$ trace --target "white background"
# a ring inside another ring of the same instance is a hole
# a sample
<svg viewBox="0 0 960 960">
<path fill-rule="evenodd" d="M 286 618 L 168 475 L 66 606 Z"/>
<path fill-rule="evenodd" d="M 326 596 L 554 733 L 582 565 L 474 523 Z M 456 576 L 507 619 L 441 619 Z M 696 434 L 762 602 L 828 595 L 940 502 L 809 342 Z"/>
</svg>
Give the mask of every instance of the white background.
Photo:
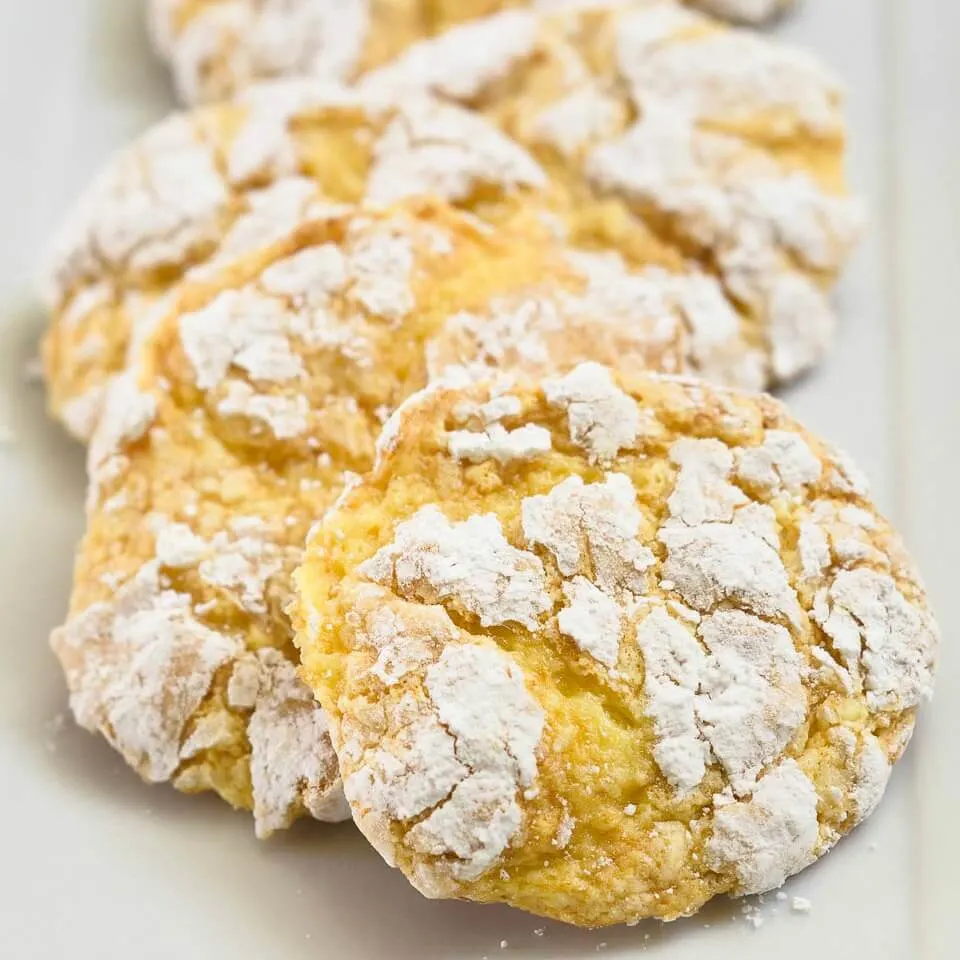
<svg viewBox="0 0 960 960">
<path fill-rule="evenodd" d="M 739 903 L 723 902 L 693 920 L 584 934 L 503 908 L 425 902 L 348 828 L 305 825 L 263 845 L 252 837 L 250 819 L 210 800 L 143 786 L 102 741 L 54 719 L 65 711 L 65 693 L 45 637 L 66 611 L 73 545 L 82 530 L 83 456 L 44 416 L 42 394 L 22 376 L 45 322 L 30 283 L 43 245 L 62 211 L 111 152 L 171 107 L 166 77 L 149 53 L 142 24 L 142 0 L 0 0 L 0 424 L 11 427 L 16 442 L 0 445 L 0 955 L 7 960 L 60 958 L 217 960 L 548 957 L 595 956 L 786 960 L 854 955 L 879 960 L 954 960 L 959 954 L 956 919 L 960 894 L 960 659 L 954 647 L 960 618 L 960 456 L 956 449 L 960 424 L 960 104 L 960 7 L 949 0 L 812 0 L 778 32 L 813 47 L 844 74 L 850 86 L 851 180 L 870 203 L 871 229 L 839 293 L 843 325 L 837 351 L 821 370 L 786 395 L 801 419 L 853 453 L 873 480 L 878 503 L 896 520 L 920 560 L 945 634 L 938 692 L 878 814 L 831 855 L 788 885 L 787 894 L 807 896 L 814 910 L 804 917 L 768 897 L 758 931 L 742 918 Z"/>
</svg>

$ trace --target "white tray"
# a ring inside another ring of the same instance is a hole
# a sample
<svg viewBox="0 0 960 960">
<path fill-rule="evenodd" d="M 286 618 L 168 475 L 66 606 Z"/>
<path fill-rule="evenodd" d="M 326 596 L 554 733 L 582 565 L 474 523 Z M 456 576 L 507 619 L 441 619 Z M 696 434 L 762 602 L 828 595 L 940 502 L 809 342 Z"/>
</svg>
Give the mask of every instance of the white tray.
<svg viewBox="0 0 960 960">
<path fill-rule="evenodd" d="M 879 960 L 955 960 L 960 832 L 960 754 L 950 733 L 960 730 L 960 660 L 949 645 L 958 622 L 957 549 L 960 544 L 960 306 L 952 292 L 960 287 L 960 61 L 956 55 L 960 8 L 943 0 L 813 0 L 780 31 L 819 50 L 850 81 L 854 182 L 870 200 L 872 228 L 840 292 L 844 329 L 832 361 L 788 395 L 800 417 L 851 451 L 871 476 L 879 502 L 901 523 L 926 572 L 947 640 L 937 696 L 876 817 L 819 864 L 788 884 L 786 894 L 810 899 L 813 912 L 802 916 L 771 897 L 754 912 L 764 921 L 758 930 L 727 900 L 694 920 L 585 934 L 506 909 L 424 901 L 347 827 L 303 826 L 266 844 L 254 841 L 250 820 L 216 802 L 142 785 L 103 741 L 75 729 L 67 717 L 63 684 L 45 638 L 65 612 L 73 546 L 82 528 L 83 454 L 44 418 L 42 392 L 22 379 L 44 321 L 29 284 L 39 251 L 62 210 L 110 152 L 170 107 L 164 72 L 151 60 L 141 25 L 143 0 L 0 0 L 0 420 L 17 438 L 0 446 L 0 954 L 14 960 L 57 958 L 219 960 L 535 957 L 574 958 L 597 956 L 788 960 L 855 956 Z"/>
</svg>

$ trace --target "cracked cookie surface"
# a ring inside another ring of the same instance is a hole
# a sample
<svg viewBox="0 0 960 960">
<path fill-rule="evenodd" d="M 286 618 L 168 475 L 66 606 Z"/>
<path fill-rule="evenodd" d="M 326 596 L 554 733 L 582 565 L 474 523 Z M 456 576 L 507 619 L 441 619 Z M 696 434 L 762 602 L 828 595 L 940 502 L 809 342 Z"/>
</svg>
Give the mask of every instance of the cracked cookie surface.
<svg viewBox="0 0 960 960">
<path fill-rule="evenodd" d="M 632 267 L 660 266 L 674 273 L 712 276 L 755 360 L 754 387 L 786 380 L 816 365 L 832 344 L 834 316 L 827 297 L 859 230 L 858 206 L 843 193 L 844 129 L 839 88 L 833 76 L 808 55 L 745 32 L 729 30 L 676 4 L 576 6 L 551 15 L 516 9 L 460 27 L 412 47 L 396 61 L 363 77 L 363 92 L 336 90 L 316 80 L 249 87 L 238 100 L 175 116 L 154 128 L 107 167 L 66 220 L 51 253 L 45 292 L 54 318 L 44 354 L 53 411 L 77 437 L 88 438 L 96 421 L 107 377 L 125 364 L 131 335 L 182 278 L 285 229 L 308 206 L 358 202 L 384 205 L 406 196 L 433 196 L 455 203 L 497 226 L 522 207 L 539 202 L 573 247 L 618 254 Z M 421 100 L 426 91 L 445 103 Z"/>
<path fill-rule="evenodd" d="M 309 211 L 285 236 L 187 282 L 141 335 L 129 368 L 112 379 L 89 453 L 88 528 L 78 556 L 69 618 L 51 640 L 64 669 L 77 722 L 104 735 L 142 777 L 190 791 L 214 790 L 233 805 L 252 809 L 262 836 L 302 816 L 336 820 L 346 815 L 325 717 L 296 675 L 297 658 L 287 609 L 307 530 L 355 474 L 370 469 L 383 420 L 437 371 L 571 370 L 583 358 L 675 371 L 685 370 L 708 316 L 693 322 L 675 276 L 631 274 L 611 262 L 569 252 L 534 215 L 498 231 L 440 204 L 407 204 L 386 212 Z M 524 437 L 505 437 L 492 414 L 486 435 L 462 437 L 463 457 L 511 456 Z M 706 340 L 712 350 L 722 341 L 722 328 Z"/>
<path fill-rule="evenodd" d="M 53 318 L 43 346 L 50 408 L 74 436 L 87 441 L 95 428 L 109 378 L 123 369 L 181 281 L 202 279 L 240 256 L 285 235 L 304 219 L 332 216 L 358 202 L 387 206 L 409 196 L 427 195 L 457 203 L 496 224 L 529 205 L 531 191 L 546 184 L 544 173 L 529 155 L 480 118 L 453 106 L 408 97 L 401 107 L 386 106 L 360 94 L 310 81 L 292 81 L 251 89 L 236 101 L 173 116 L 154 127 L 106 166 L 65 219 L 52 244 L 45 271 L 44 294 Z"/>
<path fill-rule="evenodd" d="M 911 734 L 918 705 L 930 694 L 939 636 L 917 574 L 897 535 L 872 505 L 864 480 L 846 458 L 801 427 L 770 397 L 718 389 L 690 379 L 624 374 L 590 363 L 509 386 L 437 384 L 408 401 L 383 430 L 377 465 L 315 526 L 297 580 L 296 620 L 304 677 L 325 705 L 353 818 L 379 851 L 426 895 L 502 902 L 586 927 L 690 914 L 718 894 L 744 895 L 773 889 L 821 856 L 874 809 Z"/>
<path fill-rule="evenodd" d="M 831 346 L 835 319 L 828 295 L 860 231 L 860 206 L 846 195 L 843 170 L 845 129 L 841 85 L 833 74 L 808 53 L 748 31 L 731 29 L 675 3 L 573 4 L 552 14 L 518 8 L 457 27 L 423 42 L 360 80 L 362 90 L 392 95 L 425 91 L 475 109 L 535 155 L 564 200 L 559 210 L 574 245 L 616 250 L 629 260 L 644 262 L 653 240 L 673 248 L 718 278 L 754 343 L 768 354 L 763 375 L 767 384 L 790 379 L 813 367 Z"/>
<path fill-rule="evenodd" d="M 388 61 L 416 41 L 444 32 L 450 26 L 501 10 L 524 5 L 547 11 L 571 4 L 569 0 L 541 0 L 529 3 L 524 0 L 149 0 L 150 26 L 156 49 L 169 62 L 180 99 L 189 103 L 226 97 L 259 80 L 302 75 L 337 81 L 350 81 L 367 69 Z M 792 0 L 690 0 L 690 5 L 731 20 L 756 23 L 765 20 L 789 5 Z"/>
</svg>

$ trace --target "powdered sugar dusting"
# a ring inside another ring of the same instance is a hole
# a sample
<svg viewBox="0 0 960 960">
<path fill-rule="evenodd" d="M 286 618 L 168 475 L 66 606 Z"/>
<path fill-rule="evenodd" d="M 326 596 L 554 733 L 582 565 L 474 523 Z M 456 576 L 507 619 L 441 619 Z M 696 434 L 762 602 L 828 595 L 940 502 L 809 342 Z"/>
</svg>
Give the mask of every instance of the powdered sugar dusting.
<svg viewBox="0 0 960 960">
<path fill-rule="evenodd" d="M 394 683 L 416 671 L 423 677 L 424 698 L 417 698 L 410 692 L 382 704 L 388 731 L 370 740 L 370 729 L 345 717 L 341 755 L 348 773 L 344 787 L 362 825 L 390 862 L 396 858 L 396 843 L 439 860 L 422 868 L 415 881 L 425 892 L 447 891 L 450 881 L 474 880 L 493 867 L 524 820 L 517 793 L 533 784 L 537 774 L 537 755 L 545 720 L 542 709 L 527 689 L 520 669 L 496 647 L 466 642 L 442 608 L 403 603 L 391 605 L 389 623 L 382 619 L 383 608 L 372 614 L 381 624 L 372 628 L 384 638 L 373 643 L 382 653 L 396 640 L 398 648 L 410 637 L 422 658 L 394 678 Z M 423 815 L 399 841 L 384 830 L 384 821 L 410 821 Z M 367 619 L 362 636 L 371 639 L 371 621 Z"/>
<path fill-rule="evenodd" d="M 819 359 L 832 338 L 833 316 L 819 286 L 790 263 L 791 255 L 820 269 L 838 269 L 859 230 L 860 217 L 853 202 L 823 194 L 805 174 L 784 172 L 769 156 L 729 136 L 701 130 L 659 101 L 651 101 L 635 124 L 620 138 L 597 145 L 588 158 L 585 171 L 597 188 L 655 208 L 684 236 L 697 245 L 713 249 L 725 288 L 764 321 L 768 335 L 771 373 L 778 378 L 792 377 Z"/>
<path fill-rule="evenodd" d="M 746 495 L 728 481 L 734 461 L 733 452 L 719 440 L 683 438 L 674 442 L 669 451 L 670 458 L 679 468 L 673 492 L 667 502 L 671 517 L 691 527 L 709 521 L 731 521 L 735 509 L 748 503 Z"/>
<path fill-rule="evenodd" d="M 932 620 L 907 601 L 890 576 L 870 569 L 862 568 L 838 572 L 829 588 L 818 597 L 812 616 L 830 638 L 844 666 L 855 679 L 862 679 L 866 691 L 867 705 L 874 710 L 901 710 L 916 706 L 932 694 L 932 670 L 939 638 Z"/>
<path fill-rule="evenodd" d="M 238 415 L 265 424 L 277 439 L 290 439 L 305 433 L 308 426 L 309 406 L 304 396 L 275 396 L 257 393 L 247 382 L 231 380 L 226 383 L 226 393 L 217 405 L 218 412 L 226 417 Z"/>
<path fill-rule="evenodd" d="M 702 621 L 698 632 L 711 655 L 697 700 L 697 715 L 703 733 L 728 776 L 736 796 L 748 792 L 761 769 L 778 758 L 806 717 L 806 698 L 801 682 L 801 660 L 786 629 L 740 611 L 718 610 Z"/>
<path fill-rule="evenodd" d="M 574 91 L 540 112 L 532 123 L 531 134 L 534 141 L 552 146 L 565 156 L 572 157 L 592 143 L 615 134 L 623 121 L 623 108 L 618 100 L 604 92 L 599 86 L 588 84 Z"/>
<path fill-rule="evenodd" d="M 377 659 L 369 669 L 386 687 L 394 686 L 410 673 L 430 661 L 433 650 L 445 643 L 454 642 L 457 637 L 456 629 L 443 608 L 438 606 L 415 606 L 410 604 L 391 602 L 390 593 L 373 587 L 370 592 L 364 592 L 363 599 L 371 607 L 368 611 L 358 604 L 357 613 L 362 619 L 356 630 L 356 641 L 359 645 L 372 647 L 377 653 Z"/>
<path fill-rule="evenodd" d="M 265 648 L 256 654 L 259 675 L 256 698 L 247 727 L 251 748 L 251 775 L 257 836 L 264 837 L 276 830 L 288 827 L 301 809 L 320 821 L 337 822 L 350 817 L 340 783 L 337 762 L 329 737 L 326 717 L 310 691 L 297 677 L 295 666 L 279 651 Z"/>
<path fill-rule="evenodd" d="M 95 503 L 99 495 L 99 487 L 118 466 L 118 460 L 125 445 L 134 443 L 146 436 L 157 415 L 157 400 L 153 395 L 139 390 L 135 372 L 131 371 L 117 377 L 110 383 L 99 421 L 88 451 L 87 466 L 90 483 L 89 500 Z"/>
<path fill-rule="evenodd" d="M 737 474 L 740 479 L 766 491 L 784 490 L 793 493 L 799 492 L 803 486 L 814 483 L 820 478 L 822 471 L 821 463 L 800 435 L 785 431 L 770 430 L 765 432 L 763 445 L 738 451 L 737 460 Z"/>
<path fill-rule="evenodd" d="M 836 134 L 843 128 L 838 109 L 840 94 L 838 81 L 814 58 L 804 52 L 745 31 L 713 31 L 682 42 L 653 43 L 645 19 L 661 17 L 657 6 L 626 15 L 620 22 L 618 56 L 619 68 L 630 84 L 634 100 L 639 104 L 655 101 L 668 101 L 673 109 L 694 119 L 734 120 L 782 110 L 786 115 L 785 124 L 800 122 L 818 135 Z M 675 27 L 683 28 L 693 15 L 677 14 Z"/>
<path fill-rule="evenodd" d="M 499 522 L 494 515 L 475 516 L 453 525 L 436 506 L 423 508 L 409 520 L 397 526 L 393 543 L 383 548 L 359 568 L 362 574 L 381 584 L 396 587 L 402 596 L 430 603 L 447 601 L 478 617 L 482 626 L 514 622 L 535 629 L 539 616 L 553 606 L 546 589 L 542 563 L 535 555 L 512 547 L 505 539 Z"/>
<path fill-rule="evenodd" d="M 181 29 L 176 26 L 182 5 L 176 0 L 151 0 L 151 24 L 155 42 L 171 65 L 179 96 L 187 102 L 225 98 L 251 82 L 278 76 L 309 75 L 329 80 L 347 80 L 358 63 L 370 28 L 370 0 L 257 0 L 230 0 L 200 5 Z"/>
<path fill-rule="evenodd" d="M 453 27 L 429 42 L 416 44 L 390 64 L 369 74 L 361 83 L 361 89 L 372 94 L 391 98 L 426 91 L 456 100 L 468 101 L 477 97 L 486 86 L 505 77 L 516 62 L 530 55 L 534 47 L 538 23 L 535 14 L 522 10 L 507 10 L 460 27 Z"/>
<path fill-rule="evenodd" d="M 350 272 L 353 281 L 351 291 L 353 297 L 372 314 L 394 322 L 399 321 L 413 309 L 414 301 L 411 284 L 414 261 L 414 249 L 411 239 L 400 232 L 388 228 L 362 233 L 350 247 Z"/>
<path fill-rule="evenodd" d="M 397 730 L 394 736 L 385 739 L 379 749 L 369 751 L 357 757 L 361 762 L 345 781 L 346 796 L 353 803 L 395 820 L 407 820 L 417 816 L 440 803 L 470 772 L 456 757 L 456 740 L 432 714 L 422 715 L 416 700 L 408 695 L 392 711 Z M 355 746 L 349 741 L 345 747 L 345 762 L 350 762 Z"/>
<path fill-rule="evenodd" d="M 465 199 L 479 184 L 495 185 L 507 192 L 525 187 L 543 187 L 546 183 L 546 175 L 529 154 L 479 116 L 454 106 L 414 97 L 399 110 L 376 145 L 373 165 L 370 171 L 366 196 L 369 203 L 385 206 L 411 196 L 431 195 L 454 202 Z"/>
<path fill-rule="evenodd" d="M 700 734 L 696 717 L 696 695 L 706 667 L 706 656 L 695 638 L 662 608 L 655 608 L 642 620 L 635 637 L 644 659 L 644 690 L 647 700 L 645 711 L 653 720 L 657 740 L 653 752 L 654 758 L 662 773 L 681 795 L 688 793 L 701 782 L 710 759 L 710 747 Z"/>
<path fill-rule="evenodd" d="M 301 359 L 292 349 L 287 335 L 289 313 L 282 302 L 272 297 L 267 297 L 250 287 L 237 290 L 228 290 L 216 296 L 211 303 L 200 311 L 183 314 L 179 319 L 180 338 L 187 356 L 195 369 L 197 386 L 205 390 L 217 387 L 224 379 L 232 365 L 247 371 L 254 379 L 270 382 L 282 382 L 300 377 L 304 371 Z"/>
<path fill-rule="evenodd" d="M 873 813 L 883 796 L 892 771 L 889 759 L 879 740 L 868 732 L 862 736 L 862 744 L 857 764 L 857 774 L 854 792 L 854 814 L 858 823 L 864 820 Z"/>
<path fill-rule="evenodd" d="M 549 451 L 553 445 L 550 431 L 535 425 L 526 425 L 509 431 L 500 424 L 493 423 L 482 433 L 470 431 L 456 431 L 450 434 L 448 442 L 451 454 L 458 460 L 477 462 L 492 459 L 504 464 L 513 461 L 526 461 Z"/>
<path fill-rule="evenodd" d="M 558 614 L 558 626 L 561 633 L 573 639 L 577 646 L 608 667 L 614 667 L 618 661 L 622 622 L 622 607 L 585 577 L 579 576 L 563 583 L 563 592 L 568 604 Z"/>
<path fill-rule="evenodd" d="M 637 540 L 642 517 L 636 505 L 636 496 L 630 478 L 620 474 L 610 474 L 603 483 L 585 485 L 580 477 L 571 477 L 554 487 L 548 494 L 526 498 L 522 505 L 523 533 L 529 543 L 543 545 L 553 554 L 561 574 L 568 577 L 591 572 L 591 578 L 608 595 L 615 597 L 628 593 L 643 594 L 647 588 L 647 571 L 654 562 L 653 553 Z"/>
<path fill-rule="evenodd" d="M 91 185 L 60 229 L 48 258 L 49 267 L 44 285 L 49 303 L 63 303 L 69 291 L 88 278 L 101 277 L 103 261 L 131 270 L 147 270 L 182 262 L 191 250 L 218 239 L 221 219 L 230 196 L 215 166 L 211 150 L 201 142 L 189 118 L 177 114 L 154 128 L 133 146 L 119 155 Z"/>
<path fill-rule="evenodd" d="M 52 634 L 51 643 L 64 668 L 71 691 L 71 706 L 78 723 L 89 730 L 99 730 L 144 778 L 157 783 L 169 779 L 180 765 L 182 741 L 188 722 L 209 692 L 215 671 L 239 654 L 237 642 L 200 624 L 192 615 L 189 597 L 161 586 L 157 562 L 147 563 L 128 583 L 118 589 L 111 601 L 97 602 Z"/>
<path fill-rule="evenodd" d="M 800 617 L 799 605 L 778 552 L 758 534 L 741 523 L 708 522 L 692 527 L 668 524 L 660 530 L 659 539 L 668 549 L 668 558 L 663 567 L 664 577 L 676 584 L 676 591 L 687 604 L 700 611 L 708 611 L 724 600 L 729 600 L 762 617 L 785 616 L 794 622 Z"/>
<path fill-rule="evenodd" d="M 414 849 L 440 856 L 452 853 L 460 860 L 450 870 L 460 880 L 473 880 L 490 868 L 506 847 L 523 818 L 516 796 L 518 790 L 533 783 L 537 770 L 536 752 L 544 726 L 544 712 L 526 689 L 521 672 L 498 649 L 469 644 L 445 648 L 436 664 L 427 669 L 425 684 L 442 724 L 456 739 L 456 754 L 470 773 L 455 788 L 448 801 L 407 832 L 405 843 Z"/>
<path fill-rule="evenodd" d="M 739 611 L 721 609 L 701 620 L 695 636 L 660 607 L 647 614 L 637 631 L 637 642 L 644 656 L 647 711 L 654 721 L 657 739 L 653 755 L 663 773 L 682 795 L 700 784 L 707 766 L 715 757 L 727 773 L 735 796 L 749 794 L 761 769 L 778 758 L 806 716 L 806 699 L 801 682 L 801 662 L 787 630 Z"/>
<path fill-rule="evenodd" d="M 544 394 L 551 405 L 564 409 L 567 414 L 571 440 L 589 453 L 593 461 L 609 462 L 622 450 L 633 446 L 641 429 L 642 423 L 635 401 L 614 384 L 608 369 L 597 364 L 587 363 L 580 365 L 564 378 L 543 381 Z"/>
<path fill-rule="evenodd" d="M 555 285 L 526 288 L 521 295 L 497 297 L 485 309 L 454 314 L 428 346 L 430 373 L 436 377 L 453 364 L 463 364 L 480 376 L 506 369 L 526 374 L 549 375 L 567 371 L 587 357 L 607 363 L 633 364 L 670 373 L 682 371 L 695 357 L 685 355 L 686 339 L 684 328 L 686 313 L 676 294 L 684 285 L 685 277 L 671 277 L 661 271 L 629 272 L 620 257 L 576 252 L 565 257 L 585 283 L 581 293 Z M 738 335 L 736 318 L 730 331 L 714 333 L 732 350 Z"/>
<path fill-rule="evenodd" d="M 763 892 L 781 886 L 788 877 L 800 871 L 815 859 L 818 837 L 817 794 L 813 785 L 794 760 L 786 759 L 760 780 L 750 799 L 720 806 L 715 812 L 713 833 L 705 848 L 706 863 L 711 869 L 723 871 L 734 870 L 739 880 L 738 895 L 746 895 Z"/>
</svg>

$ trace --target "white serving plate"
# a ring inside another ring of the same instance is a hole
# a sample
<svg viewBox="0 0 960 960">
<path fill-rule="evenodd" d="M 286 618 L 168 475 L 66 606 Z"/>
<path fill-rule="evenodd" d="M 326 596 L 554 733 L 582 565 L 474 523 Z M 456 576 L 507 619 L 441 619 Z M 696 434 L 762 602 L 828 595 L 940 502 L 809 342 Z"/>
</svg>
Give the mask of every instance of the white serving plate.
<svg viewBox="0 0 960 960">
<path fill-rule="evenodd" d="M 65 613 L 74 544 L 82 528 L 83 454 L 44 417 L 42 392 L 23 378 L 44 322 L 30 283 L 43 242 L 65 206 L 112 150 L 170 108 L 166 77 L 147 51 L 140 0 L 0 0 L 0 423 L 15 435 L 0 451 L 0 957 L 15 960 L 59 958 L 217 960 L 532 958 L 641 957 L 802 960 L 854 956 L 880 960 L 954 960 L 960 953 L 955 931 L 960 855 L 960 753 L 953 738 L 960 727 L 960 659 L 951 647 L 957 616 L 960 478 L 960 322 L 956 295 L 960 273 L 960 109 L 960 62 L 955 54 L 960 8 L 943 0 L 813 0 L 779 31 L 816 49 L 849 80 L 853 148 L 852 179 L 870 201 L 872 230 L 840 290 L 843 324 L 838 350 L 825 367 L 787 395 L 799 417 L 851 451 L 873 479 L 877 500 L 900 522 L 924 569 L 946 634 L 938 694 L 878 813 L 824 861 L 788 883 L 785 894 L 810 900 L 810 914 L 794 913 L 788 900 L 749 904 L 759 928 L 742 915 L 742 903 L 724 901 L 692 920 L 584 933 L 503 908 L 425 901 L 384 865 L 351 828 L 305 824 L 265 844 L 253 839 L 250 819 L 209 798 L 190 798 L 141 784 L 104 742 L 74 728 L 66 715 L 65 690 L 45 638 Z"/>
</svg>

